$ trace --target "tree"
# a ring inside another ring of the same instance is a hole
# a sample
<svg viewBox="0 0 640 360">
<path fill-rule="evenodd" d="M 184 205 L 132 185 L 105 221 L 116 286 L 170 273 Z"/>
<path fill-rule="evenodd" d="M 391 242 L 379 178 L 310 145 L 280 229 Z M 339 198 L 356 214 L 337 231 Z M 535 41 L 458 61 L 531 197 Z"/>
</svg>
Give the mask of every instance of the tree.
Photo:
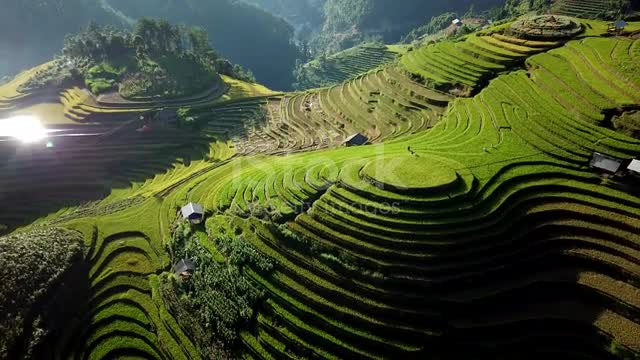
<svg viewBox="0 0 640 360">
<path fill-rule="evenodd" d="M 214 60 L 218 57 L 213 48 L 211 47 L 208 33 L 204 28 L 200 27 L 193 27 L 189 29 L 187 36 L 188 35 L 189 46 L 193 54 L 199 57 L 211 58 Z"/>
<path fill-rule="evenodd" d="M 144 39 L 145 49 L 149 51 L 149 48 L 157 48 L 157 38 L 155 37 L 157 33 L 156 28 L 156 23 L 154 20 L 146 18 L 142 18 L 137 21 L 134 30 L 134 36 Z"/>
</svg>

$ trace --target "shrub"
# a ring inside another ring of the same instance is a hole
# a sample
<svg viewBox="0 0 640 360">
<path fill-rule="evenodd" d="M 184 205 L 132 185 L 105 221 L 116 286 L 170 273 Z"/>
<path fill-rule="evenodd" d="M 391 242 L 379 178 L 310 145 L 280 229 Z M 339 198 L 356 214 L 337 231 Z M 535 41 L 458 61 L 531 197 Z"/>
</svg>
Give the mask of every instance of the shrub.
<svg viewBox="0 0 640 360">
<path fill-rule="evenodd" d="M 180 128 L 186 128 L 197 129 L 201 124 L 201 122 L 198 122 L 198 117 L 195 116 L 193 111 L 191 108 L 183 107 L 178 109 L 176 114 L 177 116 L 177 126 Z"/>
<path fill-rule="evenodd" d="M 83 239 L 80 234 L 59 228 L 46 229 L 42 228 L 28 232 L 0 238 L 0 281 L 1 285 L 0 290 L 0 358 L 14 358 L 20 355 L 27 356 L 38 346 L 56 325 L 51 320 L 57 315 L 45 311 L 52 308 L 47 305 L 48 298 L 53 297 L 57 286 L 71 266 L 82 261 L 84 252 Z M 26 349 L 15 348 L 19 341 L 26 345 Z M 25 329 L 32 329 L 31 333 L 21 333 Z"/>
</svg>

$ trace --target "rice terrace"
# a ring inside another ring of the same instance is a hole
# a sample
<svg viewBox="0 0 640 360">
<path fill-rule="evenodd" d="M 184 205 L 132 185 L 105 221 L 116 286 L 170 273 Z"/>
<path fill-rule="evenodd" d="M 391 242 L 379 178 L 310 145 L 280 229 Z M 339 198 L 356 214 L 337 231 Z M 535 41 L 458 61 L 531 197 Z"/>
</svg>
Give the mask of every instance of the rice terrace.
<svg viewBox="0 0 640 360">
<path fill-rule="evenodd" d="M 24 71 L 0 86 L 0 359 L 543 359 L 640 359 L 640 24 L 638 12 L 610 19 L 606 0 L 559 0 L 542 10 L 490 21 L 482 14 L 457 18 L 412 44 L 367 43 L 300 65 L 297 91 L 277 91 L 259 83 L 248 70 L 217 53 L 205 29 L 142 17 L 129 30 L 92 23 L 86 30 L 66 37 L 63 50 L 55 59 Z"/>
</svg>

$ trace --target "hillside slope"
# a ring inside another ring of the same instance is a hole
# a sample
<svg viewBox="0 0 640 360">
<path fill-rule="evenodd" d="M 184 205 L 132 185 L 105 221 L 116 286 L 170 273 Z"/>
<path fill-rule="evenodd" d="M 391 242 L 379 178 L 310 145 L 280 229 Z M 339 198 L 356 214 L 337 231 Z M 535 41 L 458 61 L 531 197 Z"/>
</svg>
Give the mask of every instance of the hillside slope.
<svg viewBox="0 0 640 360">
<path fill-rule="evenodd" d="M 372 44 L 363 44 L 350 49 L 345 50 L 327 57 L 322 57 L 300 66 L 296 71 L 296 81 L 294 87 L 300 90 L 331 86 L 339 83 L 366 72 L 379 66 L 392 61 L 396 58 L 398 54 L 390 50 L 390 48 L 384 45 Z"/>
<path fill-rule="evenodd" d="M 473 1 L 465 0 L 460 0 L 444 2 L 427 2 L 419 0 L 406 0 L 401 2 L 389 0 L 327 0 L 324 6 L 324 23 L 320 31 L 316 31 L 310 42 L 311 47 L 315 53 L 322 53 L 331 54 L 357 45 L 371 39 L 379 39 L 387 43 L 395 43 L 411 30 L 425 23 L 433 16 L 447 12 L 457 12 L 463 15 L 473 3 L 476 10 L 480 11 L 502 4 L 504 1 L 492 0 Z"/>
<path fill-rule="evenodd" d="M 221 320 L 208 317 L 212 309 L 227 318 L 237 315 L 229 305 L 174 278 L 175 247 L 194 260 L 193 284 L 218 284 L 230 299 L 243 299 L 256 286 L 264 296 L 251 321 L 238 323 L 234 357 L 249 359 L 341 358 L 366 359 L 390 358 L 495 359 L 555 357 L 585 359 L 630 359 L 640 354 L 640 236 L 638 179 L 624 173 L 613 175 L 588 166 L 595 152 L 627 162 L 640 153 L 640 141 L 611 129 L 611 116 L 640 108 L 640 40 L 621 36 L 607 38 L 605 22 L 588 22 L 584 32 L 554 37 L 556 19 L 543 18 L 545 39 L 527 40 L 508 24 L 457 41 L 429 45 L 403 55 L 399 61 L 330 87 L 284 94 L 225 78 L 229 89 L 223 97 L 148 104 L 143 108 L 106 106 L 82 96 L 82 89 L 65 89 L 61 94 L 21 93 L 15 88 L 29 73 L 0 88 L 0 110 L 9 115 L 39 102 L 54 101 L 79 118 L 67 130 L 71 136 L 102 128 L 100 136 L 50 137 L 56 147 L 1 141 L 0 201 L 16 205 L 9 210 L 0 209 L 0 222 L 15 227 L 31 216 L 46 215 L 27 226 L 56 226 L 80 231 L 86 239 L 92 294 L 86 316 L 71 325 L 53 349 L 59 357 L 86 358 L 140 357 L 188 359 L 211 356 L 201 332 L 219 333 Z M 137 132 L 135 119 L 161 108 L 177 109 L 185 124 L 157 121 L 149 133 Z M 179 222 L 179 209 L 189 201 L 204 205 L 206 222 L 190 227 Z M 342 147 L 344 140 L 356 132 L 366 135 L 371 145 Z M 229 287 L 225 273 L 237 277 L 239 286 Z M 98 200 L 76 206 L 88 193 Z M 95 188 L 112 190 L 103 196 L 94 195 Z M 199 320 L 188 326 L 186 311 Z M 168 285 L 178 296 L 164 296 Z M 185 311 L 177 297 L 192 306 Z"/>
</svg>

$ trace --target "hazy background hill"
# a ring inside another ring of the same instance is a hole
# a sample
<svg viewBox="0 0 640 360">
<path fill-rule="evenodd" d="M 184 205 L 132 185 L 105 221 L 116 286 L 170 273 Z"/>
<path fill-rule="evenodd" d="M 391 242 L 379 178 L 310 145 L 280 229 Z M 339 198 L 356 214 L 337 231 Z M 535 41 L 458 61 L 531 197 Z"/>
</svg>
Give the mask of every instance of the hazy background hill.
<svg viewBox="0 0 640 360">
<path fill-rule="evenodd" d="M 464 13 L 473 6 L 476 10 L 484 9 L 503 4 L 504 0 L 456 0 L 452 1 L 396 0 L 327 0 L 324 6 L 324 22 L 320 31 L 316 31 L 310 42 L 311 49 L 316 53 L 320 52 L 331 53 L 351 47 L 360 43 L 365 40 L 381 40 L 387 43 L 394 43 L 414 28 L 428 22 L 431 17 L 446 12 L 455 12 Z"/>
<path fill-rule="evenodd" d="M 21 0 L 4 0 L 0 16 L 0 76 L 9 75 L 47 60 L 61 49 L 65 34 L 83 29 L 92 20 L 100 24 L 113 24 L 120 27 L 130 26 L 139 16 L 165 18 L 171 22 L 202 26 L 208 30 L 214 46 L 223 56 L 253 71 L 258 81 L 276 89 L 288 89 L 292 81 L 292 70 L 299 55 L 298 48 L 293 42 L 294 30 L 286 21 L 254 6 L 229 0 Z"/>
<path fill-rule="evenodd" d="M 255 75 L 258 81 L 278 90 L 288 89 L 293 80 L 291 71 L 299 55 L 298 48 L 293 41 L 294 33 L 293 27 L 283 19 L 248 4 L 227 0 L 108 0 L 113 6 L 134 19 L 144 16 L 164 18 L 173 23 L 184 23 L 201 26 L 208 30 L 214 47 L 225 57 L 251 70 Z"/>
<path fill-rule="evenodd" d="M 324 20 L 323 6 L 327 0 L 241 0 L 247 3 L 257 6 L 275 15 L 283 18 L 293 26 L 296 33 L 297 42 L 305 41 L 313 31 L 321 27 Z"/>
<path fill-rule="evenodd" d="M 97 5 L 97 1 L 79 0 L 2 0 L 0 15 L 0 77 L 12 74 L 21 70 L 32 67 L 49 59 L 62 48 L 65 34 L 77 31 L 85 27 L 91 19 L 102 24 L 106 23 L 124 25 L 120 19 Z"/>
</svg>

